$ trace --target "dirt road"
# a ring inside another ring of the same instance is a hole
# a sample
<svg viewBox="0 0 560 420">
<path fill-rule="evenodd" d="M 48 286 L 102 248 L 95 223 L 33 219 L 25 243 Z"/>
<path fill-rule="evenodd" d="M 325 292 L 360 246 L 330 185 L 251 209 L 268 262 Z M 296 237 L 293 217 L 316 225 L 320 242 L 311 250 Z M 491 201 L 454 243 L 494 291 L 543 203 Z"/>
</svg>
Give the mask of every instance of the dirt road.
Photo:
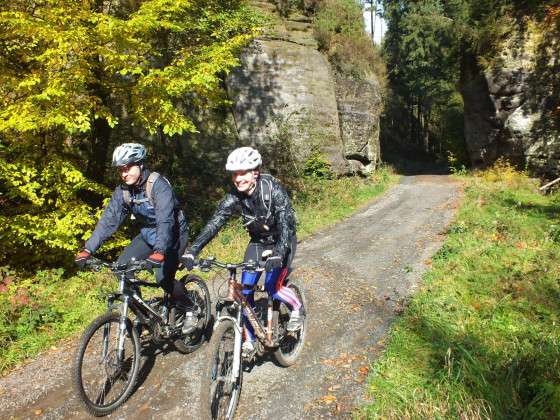
<svg viewBox="0 0 560 420">
<path fill-rule="evenodd" d="M 413 293 L 422 274 L 428 266 L 430 258 L 441 245 L 446 227 L 452 219 L 459 196 L 459 185 L 440 175 L 405 177 L 385 195 L 349 218 L 300 244 L 295 263 L 295 274 L 304 285 L 308 301 L 309 325 L 308 340 L 300 361 L 292 368 L 280 368 L 267 359 L 245 374 L 237 418 L 248 419 L 288 419 L 333 417 L 348 417 L 354 408 L 367 400 L 365 381 L 369 366 L 382 348 L 381 342 L 392 320 L 402 308 L 403 301 Z M 87 416 L 72 391 L 69 375 L 73 349 L 71 343 L 41 356 L 36 361 L 0 380 L 0 418 L 83 418 Z M 199 350 L 186 356 L 175 353 L 151 355 L 143 359 L 142 384 L 125 405 L 108 418 L 146 419 L 170 416 L 197 419 L 200 376 L 205 364 L 206 345 Z"/>
</svg>

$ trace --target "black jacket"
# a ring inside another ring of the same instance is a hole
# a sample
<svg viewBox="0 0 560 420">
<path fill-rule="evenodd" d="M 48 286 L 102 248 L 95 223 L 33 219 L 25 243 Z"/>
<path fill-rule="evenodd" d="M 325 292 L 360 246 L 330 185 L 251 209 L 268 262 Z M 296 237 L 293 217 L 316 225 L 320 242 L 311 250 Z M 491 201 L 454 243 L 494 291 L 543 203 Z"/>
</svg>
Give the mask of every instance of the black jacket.
<svg viewBox="0 0 560 420">
<path fill-rule="evenodd" d="M 221 201 L 212 217 L 193 243 L 190 250 L 197 255 L 211 239 L 215 237 L 218 232 L 233 215 L 240 214 L 243 218 L 243 223 L 250 235 L 252 241 L 275 245 L 274 250 L 275 254 L 284 258 L 290 248 L 291 241 L 296 231 L 295 215 L 288 194 L 278 180 L 267 174 L 261 174 L 257 181 L 256 187 L 253 193 L 249 196 L 234 189 Z"/>
<path fill-rule="evenodd" d="M 109 202 L 91 237 L 86 241 L 85 248 L 93 253 L 119 228 L 129 214 L 133 214 L 141 227 L 141 234 L 144 240 L 156 251 L 164 254 L 172 248 L 179 236 L 186 233 L 188 229 L 187 223 L 174 192 L 170 184 L 165 177 L 159 176 L 154 183 L 152 189 L 152 198 L 154 205 L 147 201 L 135 204 L 134 200 L 143 200 L 146 196 L 146 182 L 150 174 L 150 170 L 144 169 L 142 173 L 142 180 L 139 185 L 132 186 L 120 185 L 115 189 Z M 130 204 L 124 202 L 123 189 L 128 189 L 132 200 Z"/>
</svg>

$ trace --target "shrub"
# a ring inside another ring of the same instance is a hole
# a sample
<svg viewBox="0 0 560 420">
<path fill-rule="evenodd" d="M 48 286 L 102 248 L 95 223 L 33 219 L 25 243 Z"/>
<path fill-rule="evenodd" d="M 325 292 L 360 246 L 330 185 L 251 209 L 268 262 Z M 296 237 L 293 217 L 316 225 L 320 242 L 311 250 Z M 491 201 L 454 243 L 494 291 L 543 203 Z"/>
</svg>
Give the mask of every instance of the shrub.
<svg viewBox="0 0 560 420">
<path fill-rule="evenodd" d="M 333 175 L 331 170 L 331 166 L 329 162 L 322 153 L 318 151 L 313 151 L 305 162 L 303 172 L 306 177 L 318 179 L 332 179 Z"/>
</svg>

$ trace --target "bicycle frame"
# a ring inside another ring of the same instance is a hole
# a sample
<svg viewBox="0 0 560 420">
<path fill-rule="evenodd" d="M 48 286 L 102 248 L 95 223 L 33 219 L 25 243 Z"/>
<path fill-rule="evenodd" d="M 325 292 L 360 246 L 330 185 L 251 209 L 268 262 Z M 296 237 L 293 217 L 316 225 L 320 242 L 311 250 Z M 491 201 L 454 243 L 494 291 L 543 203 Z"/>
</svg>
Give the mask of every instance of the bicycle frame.
<svg viewBox="0 0 560 420">
<path fill-rule="evenodd" d="M 272 322 L 273 310 L 273 300 L 269 295 L 267 309 L 267 326 L 265 327 L 259 320 L 254 310 L 242 293 L 243 286 L 236 280 L 236 271 L 238 267 L 232 267 L 228 266 L 227 268 L 230 273 L 228 281 L 228 296 L 222 300 L 232 302 L 240 306 L 240 313 L 244 313 L 248 321 L 254 329 L 255 335 L 264 346 L 269 347 L 274 347 L 275 343 L 273 339 L 273 326 Z M 220 315 L 216 321 L 215 329 L 221 319 L 229 319 L 236 322 L 240 328 L 241 323 L 231 317 Z M 254 288 L 259 291 L 264 291 L 264 287 Z"/>
<path fill-rule="evenodd" d="M 126 278 L 127 271 L 122 271 L 115 274 L 119 280 L 119 289 L 117 293 L 113 293 L 108 296 L 108 309 L 111 310 L 115 301 L 119 300 L 123 302 L 120 312 L 117 353 L 119 362 L 122 362 L 124 355 L 124 344 L 128 318 L 129 309 L 131 309 L 140 320 L 141 323 L 146 324 L 152 320 L 160 324 L 166 324 L 167 311 L 162 315 L 157 312 L 141 298 L 135 290 L 130 290 L 127 286 L 132 285 L 136 286 L 159 287 L 156 283 Z M 106 358 L 109 344 L 108 340 L 110 334 L 109 325 L 105 325 L 103 335 L 103 350 L 102 357 Z M 164 301 L 168 298 L 165 294 Z M 147 312 L 148 316 L 144 315 Z"/>
</svg>

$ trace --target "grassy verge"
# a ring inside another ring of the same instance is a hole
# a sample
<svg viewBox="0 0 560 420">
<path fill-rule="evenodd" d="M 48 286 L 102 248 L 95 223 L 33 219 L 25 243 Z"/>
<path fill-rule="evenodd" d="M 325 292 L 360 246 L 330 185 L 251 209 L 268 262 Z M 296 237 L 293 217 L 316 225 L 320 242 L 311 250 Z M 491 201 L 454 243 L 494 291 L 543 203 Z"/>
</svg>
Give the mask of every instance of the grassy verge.
<svg viewBox="0 0 560 420">
<path fill-rule="evenodd" d="M 465 178 L 465 201 L 449 231 L 449 236 L 443 247 L 433 259 L 433 269 L 425 276 L 422 289 L 411 301 L 403 316 L 395 323 L 388 339 L 385 353 L 374 365 L 369 380 L 369 390 L 373 402 L 362 410 L 366 418 L 463 418 L 473 419 L 558 418 L 560 411 L 560 330 L 558 326 L 560 315 L 560 228 L 559 223 L 560 193 L 545 197 L 538 194 L 534 182 L 503 164 L 488 171 Z"/>
<path fill-rule="evenodd" d="M 82 330 L 89 321 L 104 311 L 106 294 L 115 287 L 114 277 L 107 273 L 79 273 L 69 277 L 61 269 L 40 272 L 32 278 L 23 279 L 3 273 L 4 281 L 0 283 L 0 372 L 5 373 L 19 363 L 54 345 L 60 340 Z M 320 229 L 330 225 L 353 212 L 358 207 L 384 191 L 397 178 L 384 168 L 368 179 L 348 178 L 333 180 L 306 180 L 294 195 L 294 203 L 299 219 L 298 230 L 300 239 Z M 213 242 L 205 249 L 205 253 L 214 255 L 220 259 L 237 260 L 242 258 L 248 237 L 239 223 L 234 222 L 223 230 Z"/>
</svg>

